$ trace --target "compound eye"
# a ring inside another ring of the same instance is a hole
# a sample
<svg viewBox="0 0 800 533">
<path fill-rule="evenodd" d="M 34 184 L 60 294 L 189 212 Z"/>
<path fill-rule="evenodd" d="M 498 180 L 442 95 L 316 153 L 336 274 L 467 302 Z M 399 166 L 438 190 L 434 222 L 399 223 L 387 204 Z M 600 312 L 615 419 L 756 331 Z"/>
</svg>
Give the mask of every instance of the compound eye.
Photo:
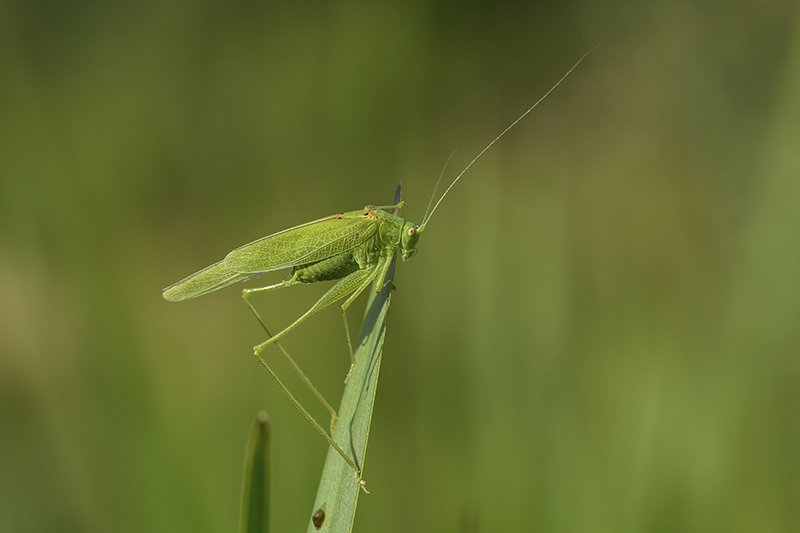
<svg viewBox="0 0 800 533">
<path fill-rule="evenodd" d="M 416 231 L 416 228 L 414 227 L 410 227 L 408 230 L 408 232 L 409 236 L 413 235 Z"/>
</svg>

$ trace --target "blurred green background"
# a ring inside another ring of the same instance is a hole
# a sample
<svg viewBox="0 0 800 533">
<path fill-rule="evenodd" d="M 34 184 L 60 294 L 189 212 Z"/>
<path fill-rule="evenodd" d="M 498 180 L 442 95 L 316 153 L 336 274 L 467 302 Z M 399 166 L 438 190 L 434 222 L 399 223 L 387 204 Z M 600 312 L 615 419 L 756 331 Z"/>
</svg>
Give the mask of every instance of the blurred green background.
<svg viewBox="0 0 800 533">
<path fill-rule="evenodd" d="M 800 10 L 797 2 L 520 2 L 512 4 L 408 1 L 272 2 L 5 2 L 0 5 L 0 531 L 232 531 L 236 528 L 245 442 L 256 411 L 268 410 L 274 427 L 273 530 L 302 532 L 308 524 L 327 446 L 252 359 L 251 348 L 265 338 L 233 287 L 180 305 L 162 300 L 161 289 L 260 236 L 336 212 L 390 202 L 398 180 L 404 184 L 405 218 L 419 222 L 443 163 L 456 147 L 445 182 L 541 95 L 590 47 L 600 44 L 571 77 L 473 167 L 436 212 L 413 263 L 399 265 L 364 476 L 373 494 L 360 500 L 355 531 L 799 531 L 800 519 Z M 329 309 L 286 338 L 286 346 L 335 405 L 349 361 L 338 311 Z M 321 285 L 258 296 L 254 301 L 275 329 L 288 324 L 324 291 Z M 290 384 L 325 423 L 324 413 L 295 381 Z M 350 315 L 355 330 L 364 307 L 360 303 Z"/>
</svg>

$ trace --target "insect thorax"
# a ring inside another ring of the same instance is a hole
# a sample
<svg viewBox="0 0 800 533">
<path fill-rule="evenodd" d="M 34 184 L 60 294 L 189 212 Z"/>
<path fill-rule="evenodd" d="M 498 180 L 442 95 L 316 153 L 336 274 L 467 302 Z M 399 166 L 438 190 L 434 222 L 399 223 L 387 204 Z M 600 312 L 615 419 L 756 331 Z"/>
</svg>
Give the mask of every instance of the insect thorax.
<svg viewBox="0 0 800 533">
<path fill-rule="evenodd" d="M 400 244 L 402 230 L 405 222 L 402 218 L 383 211 L 376 211 L 379 221 L 379 234 L 382 245 L 393 250 Z"/>
</svg>

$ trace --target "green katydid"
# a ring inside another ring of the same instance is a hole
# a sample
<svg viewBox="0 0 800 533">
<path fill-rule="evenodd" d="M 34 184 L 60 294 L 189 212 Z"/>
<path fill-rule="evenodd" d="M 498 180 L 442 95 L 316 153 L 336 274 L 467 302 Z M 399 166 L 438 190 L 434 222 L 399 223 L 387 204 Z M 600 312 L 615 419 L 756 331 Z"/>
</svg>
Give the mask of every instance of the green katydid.
<svg viewBox="0 0 800 533">
<path fill-rule="evenodd" d="M 195 273 L 163 290 L 163 297 L 170 301 L 180 301 L 200 296 L 240 281 L 244 281 L 275 270 L 292 269 L 286 279 L 274 285 L 243 290 L 242 297 L 270 337 L 254 348 L 254 354 L 292 402 L 337 451 L 355 472 L 359 483 L 364 487 L 359 466 L 331 439 L 336 423 L 336 412 L 317 390 L 295 362 L 277 341 L 312 315 L 348 295 L 341 307 L 351 361 L 349 377 L 356 363 L 345 312 L 355 299 L 376 279 L 378 292 L 385 285 L 386 275 L 395 253 L 399 248 L 403 261 L 409 261 L 416 255 L 418 239 L 443 199 L 471 166 L 493 145 L 549 95 L 578 65 L 591 50 L 575 63 L 543 96 L 489 143 L 453 180 L 435 204 L 433 200 L 441 180 L 440 176 L 420 225 L 407 222 L 395 214 L 407 204 L 401 201 L 395 205 L 378 207 L 368 206 L 360 210 L 335 214 L 270 235 L 235 249 L 222 260 Z M 283 330 L 273 336 L 249 299 L 249 295 L 304 283 L 336 280 L 335 284 L 306 312 Z M 330 435 L 294 397 L 259 354 L 271 344 L 275 344 L 300 377 L 331 414 Z"/>
</svg>

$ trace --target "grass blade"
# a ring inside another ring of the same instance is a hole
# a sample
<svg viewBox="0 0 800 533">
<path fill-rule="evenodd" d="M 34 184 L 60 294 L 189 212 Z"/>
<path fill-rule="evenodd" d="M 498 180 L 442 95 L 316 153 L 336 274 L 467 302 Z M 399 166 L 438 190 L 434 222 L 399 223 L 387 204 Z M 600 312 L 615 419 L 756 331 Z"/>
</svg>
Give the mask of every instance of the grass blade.
<svg viewBox="0 0 800 533">
<path fill-rule="evenodd" d="M 395 262 L 393 260 L 386 278 L 388 282 L 379 293 L 371 290 L 355 354 L 356 366 L 353 374 L 345 388 L 339 412 L 339 419 L 334 437 L 337 444 L 351 456 L 363 471 L 364 461 L 380 365 Z M 351 531 L 354 519 L 358 496 L 361 491 L 353 471 L 333 448 L 329 448 L 328 454 L 308 528 L 309 533 L 327 532 L 334 533 L 346 533 Z M 397 187 L 394 205 L 400 202 L 401 186 Z"/>
<path fill-rule="evenodd" d="M 267 413 L 261 411 L 255 421 L 250 434 L 246 453 L 240 517 L 240 533 L 269 533 L 270 501 L 271 457 L 270 448 L 270 428 Z"/>
</svg>

